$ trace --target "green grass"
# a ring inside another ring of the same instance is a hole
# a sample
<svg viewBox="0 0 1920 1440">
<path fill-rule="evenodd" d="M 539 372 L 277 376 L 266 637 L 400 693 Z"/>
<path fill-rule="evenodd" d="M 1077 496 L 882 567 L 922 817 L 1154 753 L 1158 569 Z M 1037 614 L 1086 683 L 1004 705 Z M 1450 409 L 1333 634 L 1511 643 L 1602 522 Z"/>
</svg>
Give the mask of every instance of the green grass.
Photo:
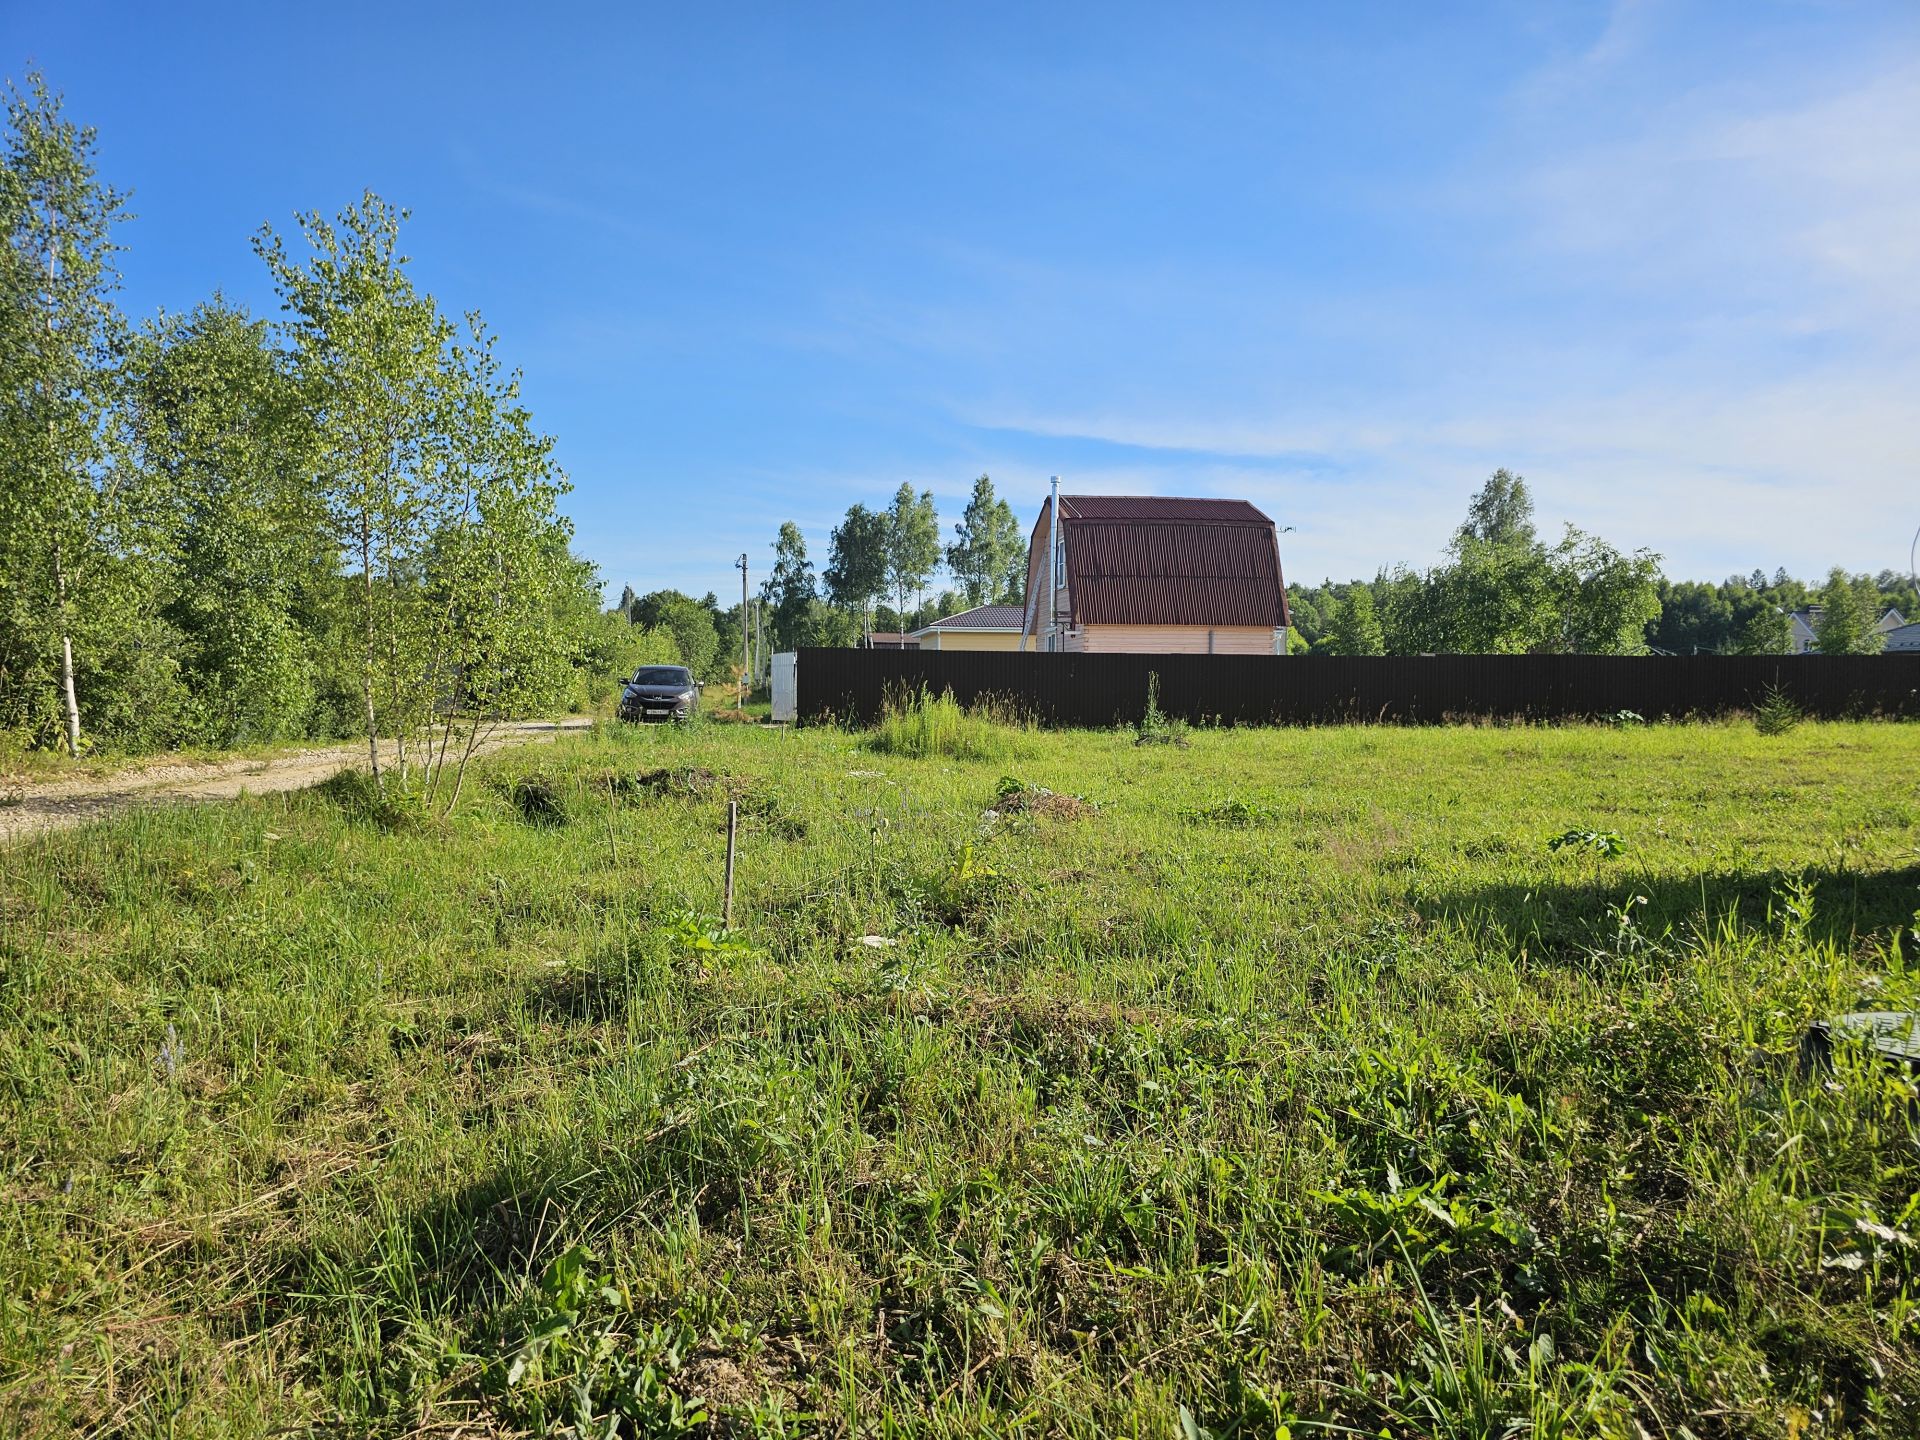
<svg viewBox="0 0 1920 1440">
<path fill-rule="evenodd" d="M 1844 1051 L 1830 1074 L 1800 1075 L 1795 1050 L 1807 1022 L 1849 1006 L 1915 1003 L 1899 935 L 1920 904 L 1920 728 L 1807 723 L 1774 738 L 1737 726 L 1194 731 L 1190 748 L 1136 746 L 1133 733 L 1022 734 L 1010 759 L 878 756 L 855 734 L 731 726 L 614 728 L 494 757 L 451 822 L 387 826 L 350 789 L 130 816 L 0 853 L 0 1433 L 208 1436 L 560 1433 L 587 1412 L 626 1417 L 618 1433 L 1247 1436 L 1341 1434 L 1757 1436 L 1920 1433 L 1914 1089 Z M 717 927 L 727 799 L 743 811 L 736 930 Z M 1007 778 L 1091 803 L 986 818 Z"/>
</svg>

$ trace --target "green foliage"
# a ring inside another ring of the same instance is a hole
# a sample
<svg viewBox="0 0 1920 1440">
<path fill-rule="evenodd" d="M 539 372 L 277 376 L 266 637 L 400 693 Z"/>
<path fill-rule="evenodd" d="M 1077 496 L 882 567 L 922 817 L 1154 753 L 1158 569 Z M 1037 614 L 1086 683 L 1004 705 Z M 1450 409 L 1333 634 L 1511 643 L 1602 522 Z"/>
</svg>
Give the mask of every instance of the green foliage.
<svg viewBox="0 0 1920 1440">
<path fill-rule="evenodd" d="M 1502 467 L 1491 475 L 1469 504 L 1468 515 L 1457 533 L 1456 544 L 1463 546 L 1479 545 L 1531 549 L 1536 542 L 1531 495 L 1523 478 Z"/>
<path fill-rule="evenodd" d="M 752 943 L 727 931 L 721 917 L 708 915 L 689 909 L 679 909 L 667 919 L 661 931 L 678 950 L 702 958 L 724 959 L 745 957 L 754 953 Z"/>
<path fill-rule="evenodd" d="M 1547 841 L 1547 849 L 1552 852 L 1570 851 L 1606 858 L 1616 858 L 1625 853 L 1627 848 L 1625 841 L 1616 831 L 1586 828 L 1572 828 Z"/>
<path fill-rule="evenodd" d="M 369 192 L 331 222 L 315 212 L 298 217 L 298 229 L 310 255 L 298 259 L 271 227 L 262 227 L 254 246 L 272 275 L 289 317 L 285 325 L 300 402 L 314 416 L 313 463 L 320 478 L 318 495 L 330 532 L 352 567 L 350 628 L 356 639 L 363 720 L 376 780 L 382 772 L 374 740 L 381 732 L 407 736 L 423 727 L 434 705 L 435 681 L 427 662 L 432 653 L 435 613 L 416 583 L 435 533 L 454 515 L 459 501 L 447 474 L 460 446 L 449 430 L 447 361 L 456 337 L 431 300 L 414 288 L 398 246 L 404 214 Z M 404 742 L 396 756 L 403 780 L 410 760 Z"/>
<path fill-rule="evenodd" d="M 400 786 L 386 787 L 377 783 L 368 771 L 350 768 L 339 771 L 316 787 L 317 793 L 329 801 L 350 820 L 390 834 L 414 828 L 419 818 L 417 809 L 409 803 L 410 798 Z"/>
<path fill-rule="evenodd" d="M 1831 572 L 1819 596 L 1820 611 L 1815 621 L 1814 649 L 1821 654 L 1834 655 L 1877 654 L 1884 646 L 1884 636 L 1876 629 L 1881 613 L 1879 592 L 1871 577 L 1852 576 L 1837 566 Z"/>
<path fill-rule="evenodd" d="M 25 729 L 40 743 L 62 742 L 76 756 L 84 744 L 83 712 L 95 696 L 82 692 L 74 668 L 91 660 L 96 677 L 105 652 L 125 642 L 132 621 L 150 612 L 153 575 L 143 560 L 146 513 L 138 473 L 118 462 L 116 437 L 109 423 L 123 325 L 111 298 L 118 284 L 113 229 L 122 218 L 123 199 L 96 177 L 94 132 L 70 122 L 40 74 L 30 71 L 25 89 L 7 85 L 4 155 L 0 157 L 0 356 L 4 356 L 4 384 L 0 384 L 0 727 Z"/>
<path fill-rule="evenodd" d="M 630 622 L 623 608 L 582 617 L 577 636 L 577 669 L 581 684 L 580 708 L 597 708 L 618 693 L 622 681 L 644 664 L 684 664 L 673 633 L 662 627 L 641 627 Z"/>
<path fill-rule="evenodd" d="M 948 690 L 935 695 L 924 687 L 903 691 L 889 698 L 878 721 L 863 743 L 872 752 L 922 758 L 941 756 L 971 760 L 999 759 L 1015 752 L 1015 727 L 1010 718 L 983 704 L 970 710 L 962 707 Z"/>
<path fill-rule="evenodd" d="M 731 649 L 723 648 L 712 607 L 674 590 L 661 590 L 639 597 L 628 614 L 633 623 L 639 627 L 664 629 L 673 635 L 678 663 L 686 665 L 699 679 L 709 680 L 731 676 L 738 661 L 738 630 L 733 630 Z"/>
<path fill-rule="evenodd" d="M 1731 645 L 1735 630 L 1735 603 L 1733 597 L 1714 585 L 1688 581 L 1669 583 L 1663 580 L 1658 587 L 1660 612 L 1648 629 L 1648 643 L 1671 654 L 1720 653 Z"/>
<path fill-rule="evenodd" d="M 1645 550 L 1626 556 L 1605 542 L 1568 526 L 1560 543 L 1550 548 L 1536 539 L 1525 481 L 1503 470 L 1491 476 L 1469 507 L 1469 518 L 1454 536 L 1449 563 L 1422 574 L 1400 569 L 1378 581 L 1384 648 L 1390 653 L 1633 653 L 1645 648 L 1645 627 L 1659 612 L 1658 557 Z"/>
<path fill-rule="evenodd" d="M 699 1399 L 687 1400 L 673 1386 L 698 1338 L 687 1326 L 639 1322 L 631 1295 L 602 1270 L 597 1254 L 578 1244 L 552 1260 L 516 1316 L 523 1334 L 507 1355 L 483 1364 L 481 1385 L 508 1424 L 541 1434 L 671 1437 L 704 1433 L 708 1414 Z"/>
<path fill-rule="evenodd" d="M 566 825 L 570 818 L 565 795 L 560 785 L 550 777 L 534 774 L 516 777 L 507 788 L 507 799 L 522 821 L 530 825 L 548 827 Z"/>
<path fill-rule="evenodd" d="M 1787 609 L 1767 594 L 1750 589 L 1743 589 L 1733 596 L 1733 622 L 1727 645 L 1729 653 L 1754 655 L 1787 653 L 1791 646 L 1791 623 Z"/>
<path fill-rule="evenodd" d="M 1242 797 L 1234 796 L 1223 800 L 1191 808 L 1186 812 L 1187 818 L 1204 823 L 1239 829 L 1252 828 L 1271 823 L 1275 818 L 1269 807 Z"/>
<path fill-rule="evenodd" d="M 1331 626 L 1327 634 L 1327 650 L 1330 654 L 1355 656 L 1385 654 L 1385 642 L 1371 587 L 1357 582 L 1348 587 L 1345 599 L 1335 609 Z"/>
<path fill-rule="evenodd" d="M 938 519 L 931 491 L 922 491 L 917 497 L 909 484 L 902 483 L 886 516 L 886 575 L 901 614 L 906 612 L 908 596 L 924 589 L 941 561 Z"/>
<path fill-rule="evenodd" d="M 1330 582 L 1316 591 L 1310 592 L 1298 584 L 1288 584 L 1287 592 L 1291 634 L 1300 636 L 1309 649 L 1322 641 L 1326 627 L 1326 614 L 1340 605 L 1340 595 Z"/>
<path fill-rule="evenodd" d="M 1447 1194 L 1454 1177 L 1444 1175 L 1424 1184 L 1404 1184 L 1395 1166 L 1388 1165 L 1384 1190 L 1354 1189 L 1322 1193 L 1316 1197 L 1346 1240 L 1331 1253 L 1335 1262 L 1350 1273 L 1365 1274 L 1378 1260 L 1400 1255 L 1419 1265 L 1462 1250 L 1485 1252 L 1517 1238 L 1517 1228 L 1487 1204 Z"/>
<path fill-rule="evenodd" d="M 202 714 L 191 738 L 217 746 L 277 740 L 312 733 L 318 653 L 328 638 L 330 582 L 337 563 L 307 478 L 311 428 L 282 354 L 274 348 L 268 328 L 217 298 L 182 316 L 163 316 L 135 337 L 127 366 L 128 422 L 137 463 L 153 482 L 171 562 L 162 614 L 180 636 L 180 671 Z"/>
<path fill-rule="evenodd" d="M 775 547 L 775 565 L 763 588 L 763 598 L 769 608 L 771 624 L 770 639 L 775 650 L 783 651 L 814 643 L 813 625 L 817 596 L 815 583 L 804 540 L 798 526 L 790 521 L 781 524 Z"/>
<path fill-rule="evenodd" d="M 828 597 L 835 606 L 870 620 L 873 604 L 888 586 L 889 516 L 856 503 L 849 508 L 842 523 L 832 532 L 829 562 L 823 575 Z"/>
<path fill-rule="evenodd" d="M 811 638 L 810 643 L 822 646 L 851 648 L 858 642 L 861 632 L 858 612 L 839 608 L 821 600 L 815 600 L 812 605 L 807 631 Z"/>
<path fill-rule="evenodd" d="M 997 496 L 989 476 L 978 476 L 961 522 L 955 526 L 955 541 L 945 549 L 947 565 L 961 584 L 968 606 L 996 603 L 1018 603 L 1024 598 L 1027 553 L 1013 509 Z"/>
<path fill-rule="evenodd" d="M 1550 557 L 1558 632 L 1545 647 L 1586 654 L 1631 654 L 1645 651 L 1645 627 L 1661 613 L 1655 582 L 1659 579 L 1658 557 L 1645 549 L 1628 557 L 1597 537 L 1586 535 L 1570 526 Z"/>
</svg>

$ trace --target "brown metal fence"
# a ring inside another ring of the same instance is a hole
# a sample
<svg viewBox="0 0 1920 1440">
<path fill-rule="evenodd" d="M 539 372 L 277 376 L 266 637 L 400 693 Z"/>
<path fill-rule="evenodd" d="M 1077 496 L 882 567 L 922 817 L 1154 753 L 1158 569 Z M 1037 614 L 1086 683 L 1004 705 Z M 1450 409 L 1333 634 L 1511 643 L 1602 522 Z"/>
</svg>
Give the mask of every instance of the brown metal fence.
<svg viewBox="0 0 1920 1440">
<path fill-rule="evenodd" d="M 950 692 L 965 705 L 995 697 L 1050 726 L 1097 727 L 1136 721 L 1144 710 L 1151 675 L 1157 675 L 1160 707 L 1170 716 L 1224 724 L 1298 724 L 1376 721 L 1435 723 L 1455 718 L 1588 719 L 1630 710 L 1647 719 L 1705 716 L 1752 709 L 1775 687 L 1810 717 L 1920 716 L 1920 655 L 1721 657 L 1542 655 L 1378 657 L 1249 657 L 1185 655 L 871 651 L 806 647 L 797 656 L 797 711 L 802 720 L 872 721 L 889 695 L 911 687 Z"/>
</svg>

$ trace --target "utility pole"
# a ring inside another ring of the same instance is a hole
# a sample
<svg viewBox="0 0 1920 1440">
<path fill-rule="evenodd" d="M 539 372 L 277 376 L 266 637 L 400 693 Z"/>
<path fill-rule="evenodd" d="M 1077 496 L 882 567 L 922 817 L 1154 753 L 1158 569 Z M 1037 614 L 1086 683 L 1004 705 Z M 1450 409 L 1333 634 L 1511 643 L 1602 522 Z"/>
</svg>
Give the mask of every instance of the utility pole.
<svg viewBox="0 0 1920 1440">
<path fill-rule="evenodd" d="M 736 709 L 743 709 L 748 675 L 750 670 L 749 646 L 750 624 L 748 609 L 748 555 L 743 552 L 735 564 L 742 574 L 742 600 L 740 610 L 740 623 L 742 635 L 742 676 Z"/>
</svg>

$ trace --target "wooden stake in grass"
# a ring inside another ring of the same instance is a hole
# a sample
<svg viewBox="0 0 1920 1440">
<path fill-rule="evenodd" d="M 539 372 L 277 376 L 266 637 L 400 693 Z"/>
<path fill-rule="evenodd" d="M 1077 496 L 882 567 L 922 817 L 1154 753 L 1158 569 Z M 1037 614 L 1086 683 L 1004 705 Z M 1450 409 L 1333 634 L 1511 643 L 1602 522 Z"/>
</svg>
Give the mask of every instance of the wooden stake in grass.
<svg viewBox="0 0 1920 1440">
<path fill-rule="evenodd" d="M 732 925 L 738 810 L 738 801 L 728 801 L 728 811 L 723 910 L 723 929 L 731 931 Z"/>
</svg>

